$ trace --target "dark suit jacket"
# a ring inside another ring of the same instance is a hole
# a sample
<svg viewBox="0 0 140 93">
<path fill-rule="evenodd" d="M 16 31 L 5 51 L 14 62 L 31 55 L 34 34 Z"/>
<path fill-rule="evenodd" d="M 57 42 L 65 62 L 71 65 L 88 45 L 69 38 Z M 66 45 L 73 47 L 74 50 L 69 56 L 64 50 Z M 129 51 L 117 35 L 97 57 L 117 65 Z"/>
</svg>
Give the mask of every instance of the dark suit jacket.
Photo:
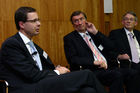
<svg viewBox="0 0 140 93">
<path fill-rule="evenodd" d="M 1 54 L 0 71 L 0 78 L 4 79 L 8 81 L 10 86 L 9 87 L 10 91 L 15 91 L 14 93 L 21 93 L 22 89 L 23 91 L 23 93 L 34 93 L 35 89 L 37 86 L 38 81 L 39 81 L 47 76 L 54 75 L 58 75 L 53 71 L 54 67 L 54 66 L 48 56 L 47 60 L 43 55 L 43 51 L 39 46 L 35 45 L 40 55 L 41 60 L 43 68 L 43 71 L 40 71 L 36 65 L 35 62 L 30 54 L 27 49 L 23 41 L 19 35 L 17 32 L 17 34 L 9 38 L 3 43 L 1 51 L 2 56 Z M 13 92 L 9 92 L 11 93 Z"/>
<path fill-rule="evenodd" d="M 98 67 L 94 65 L 93 66 L 94 59 L 93 54 L 91 50 L 88 46 L 84 40 L 77 31 L 74 31 L 70 33 L 64 37 L 64 48 L 66 57 L 69 64 L 70 64 L 71 70 L 79 70 L 81 65 L 83 69 L 89 69 L 93 70 L 98 69 Z M 94 42 L 95 42 L 96 47 L 97 47 L 104 56 L 108 59 L 107 57 L 108 51 L 111 51 L 113 47 L 111 43 L 108 38 L 99 32 L 95 35 L 94 35 L 90 33 L 89 34 Z M 100 46 L 104 47 L 102 48 L 104 49 L 99 49 Z"/>
<path fill-rule="evenodd" d="M 126 33 L 123 27 L 122 29 L 120 29 L 112 30 L 109 35 L 110 40 L 112 40 L 112 41 L 116 47 L 116 51 L 111 55 L 114 55 L 117 59 L 118 54 L 125 54 L 125 53 L 129 55 L 132 60 L 132 57 L 129 43 Z M 136 38 L 140 46 L 140 32 L 138 30 L 134 29 L 133 31 Z M 127 60 L 122 60 L 125 61 L 129 61 Z"/>
<path fill-rule="evenodd" d="M 54 70 L 54 66 L 48 56 L 47 58 L 43 56 L 43 51 L 39 46 L 35 45 L 39 53 L 42 64 L 43 69 L 41 72 L 39 69 L 36 65 L 35 62 L 29 52 L 19 34 L 17 32 L 17 34 L 7 39 L 2 45 L 2 47 L 0 53 L 0 79 L 4 79 L 4 80 L 8 81 L 9 85 L 9 92 L 12 93 L 76 93 L 78 92 L 83 93 L 83 91 L 85 91 L 84 93 L 89 93 L 89 90 L 87 89 L 91 89 L 92 91 L 96 91 L 96 93 L 106 93 L 103 87 L 96 78 L 94 74 L 90 71 L 89 70 L 79 71 L 71 73 L 61 74 L 63 75 L 57 75 L 56 72 L 52 71 Z"/>
</svg>

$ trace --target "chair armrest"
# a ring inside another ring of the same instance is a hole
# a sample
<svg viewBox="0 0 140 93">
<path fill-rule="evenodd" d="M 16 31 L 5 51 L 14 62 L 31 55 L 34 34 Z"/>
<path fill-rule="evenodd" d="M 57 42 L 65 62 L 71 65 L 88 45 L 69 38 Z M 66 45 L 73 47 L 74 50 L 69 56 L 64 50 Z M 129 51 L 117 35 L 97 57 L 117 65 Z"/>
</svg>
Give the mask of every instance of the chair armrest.
<svg viewBox="0 0 140 93">
<path fill-rule="evenodd" d="M 5 80 L 0 80 L 0 82 L 5 83 L 5 84 L 8 88 L 9 85 L 7 81 Z"/>
<path fill-rule="evenodd" d="M 0 80 L 0 85 L 1 83 L 2 90 L 4 93 L 8 93 L 8 87 L 9 85 L 7 81 L 5 80 Z"/>
</svg>

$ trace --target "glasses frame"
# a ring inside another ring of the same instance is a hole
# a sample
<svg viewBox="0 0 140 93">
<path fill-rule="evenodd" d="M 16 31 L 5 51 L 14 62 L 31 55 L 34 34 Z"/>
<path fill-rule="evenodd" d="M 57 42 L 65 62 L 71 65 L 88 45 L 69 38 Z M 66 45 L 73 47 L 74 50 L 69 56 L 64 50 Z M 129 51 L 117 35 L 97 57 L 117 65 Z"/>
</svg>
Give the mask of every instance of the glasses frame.
<svg viewBox="0 0 140 93">
<path fill-rule="evenodd" d="M 25 22 L 37 23 L 35 22 L 40 22 L 40 21 L 39 17 L 38 19 L 28 20 Z"/>
<path fill-rule="evenodd" d="M 86 18 L 84 17 L 80 17 L 82 18 L 76 19 L 72 22 L 75 24 L 79 24 L 77 23 L 82 22 L 86 20 Z"/>
<path fill-rule="evenodd" d="M 124 21 L 129 21 L 133 22 L 137 20 L 134 18 L 123 18 Z"/>
</svg>

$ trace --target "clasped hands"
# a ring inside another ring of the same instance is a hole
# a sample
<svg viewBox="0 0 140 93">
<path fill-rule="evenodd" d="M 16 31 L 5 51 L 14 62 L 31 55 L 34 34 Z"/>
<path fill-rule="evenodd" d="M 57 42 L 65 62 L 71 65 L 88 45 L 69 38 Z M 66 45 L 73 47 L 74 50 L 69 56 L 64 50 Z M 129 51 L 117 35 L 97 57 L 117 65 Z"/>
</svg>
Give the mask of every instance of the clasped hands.
<svg viewBox="0 0 140 93">
<path fill-rule="evenodd" d="M 118 59 L 123 60 L 129 60 L 130 58 L 128 54 L 119 54 L 118 57 Z"/>
<path fill-rule="evenodd" d="M 59 65 L 57 66 L 56 66 L 55 70 L 58 70 L 60 74 L 62 74 L 70 72 L 71 71 L 67 68 Z"/>
</svg>

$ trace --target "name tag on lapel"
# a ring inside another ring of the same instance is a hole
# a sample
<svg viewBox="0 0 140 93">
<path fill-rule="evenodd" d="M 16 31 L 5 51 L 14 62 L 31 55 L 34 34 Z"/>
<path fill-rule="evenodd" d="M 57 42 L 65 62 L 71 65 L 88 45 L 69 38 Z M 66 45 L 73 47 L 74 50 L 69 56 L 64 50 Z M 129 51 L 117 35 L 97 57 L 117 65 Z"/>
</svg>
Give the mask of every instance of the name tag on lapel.
<svg viewBox="0 0 140 93">
<path fill-rule="evenodd" d="M 44 50 L 43 52 L 43 56 L 47 59 L 48 55 Z"/>
<path fill-rule="evenodd" d="M 105 48 L 101 45 L 100 44 L 98 48 L 102 51 L 102 50 Z"/>
</svg>

